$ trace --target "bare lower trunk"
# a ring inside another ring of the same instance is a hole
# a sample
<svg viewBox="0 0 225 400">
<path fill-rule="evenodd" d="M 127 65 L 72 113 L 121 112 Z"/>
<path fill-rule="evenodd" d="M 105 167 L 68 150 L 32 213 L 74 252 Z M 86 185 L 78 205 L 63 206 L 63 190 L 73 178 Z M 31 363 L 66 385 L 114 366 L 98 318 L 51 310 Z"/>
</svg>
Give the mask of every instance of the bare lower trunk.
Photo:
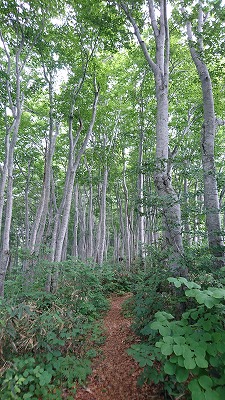
<svg viewBox="0 0 225 400">
<path fill-rule="evenodd" d="M 142 121 L 143 111 L 143 106 L 142 104 L 141 113 L 141 129 L 139 141 L 139 155 L 138 164 L 139 168 L 138 181 L 137 188 L 138 186 L 138 256 L 140 257 L 141 263 L 144 263 L 145 255 L 145 219 L 143 201 L 144 180 L 144 176 L 141 170 L 143 161 L 143 145 L 144 137 Z"/>
<path fill-rule="evenodd" d="M 189 221 L 189 214 L 188 209 L 189 211 L 188 194 L 188 181 L 186 176 L 184 179 L 184 199 L 185 209 L 184 226 L 184 235 L 187 245 L 190 246 L 191 244 L 191 237 L 190 230 L 191 232 Z"/>
<path fill-rule="evenodd" d="M 79 232 L 78 251 L 79 257 L 82 261 L 86 261 L 86 206 L 84 198 L 80 190 L 79 203 Z"/>
<path fill-rule="evenodd" d="M 165 82 L 160 76 L 156 75 L 157 114 L 157 125 L 156 129 L 157 133 L 156 156 L 156 161 L 155 183 L 159 197 L 162 203 L 162 213 L 166 246 L 170 250 L 169 261 L 172 271 L 176 274 L 183 273 L 180 269 L 180 258 L 183 252 L 183 247 L 181 231 L 181 216 L 179 200 L 173 188 L 170 175 L 167 169 L 168 153 L 168 76 L 165 76 Z"/>
<path fill-rule="evenodd" d="M 106 165 L 105 167 L 103 177 L 102 188 L 101 201 L 100 214 L 100 218 L 98 230 L 98 240 L 96 250 L 96 262 L 100 265 L 102 265 L 104 256 L 104 252 L 106 244 L 106 196 L 108 180 L 108 169 Z"/>
<path fill-rule="evenodd" d="M 78 258 L 78 231 L 79 217 L 78 198 L 79 193 L 78 190 L 78 184 L 76 184 L 74 188 L 74 220 L 73 235 L 72 254 L 73 257 Z"/>
<path fill-rule="evenodd" d="M 92 176 L 92 172 L 91 167 L 88 166 L 87 161 L 86 163 L 86 167 L 88 171 L 89 177 L 89 196 L 88 213 L 88 217 L 87 244 L 87 258 L 90 259 L 93 257 L 94 253 L 94 234 L 93 236 L 94 228 L 94 224 L 93 205 L 93 193 Z"/>
<path fill-rule="evenodd" d="M 127 269 L 130 269 L 131 260 L 131 256 L 130 235 L 129 216 L 128 203 L 128 191 L 126 183 L 126 178 L 125 174 L 126 170 L 126 161 L 124 160 L 123 179 L 123 186 L 125 201 L 125 210 L 124 221 L 125 219 L 124 228 L 124 237 L 126 264 Z"/>
</svg>

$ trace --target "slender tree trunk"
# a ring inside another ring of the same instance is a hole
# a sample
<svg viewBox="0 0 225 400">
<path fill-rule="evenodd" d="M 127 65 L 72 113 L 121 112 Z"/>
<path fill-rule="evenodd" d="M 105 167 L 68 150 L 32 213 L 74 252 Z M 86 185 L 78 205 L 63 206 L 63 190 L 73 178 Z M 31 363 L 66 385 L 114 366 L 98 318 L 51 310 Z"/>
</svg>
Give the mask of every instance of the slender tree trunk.
<svg viewBox="0 0 225 400">
<path fill-rule="evenodd" d="M 175 275 L 185 275 L 187 272 L 181 269 L 179 260 L 183 253 L 183 247 L 181 229 L 181 216 L 179 200 L 173 188 L 171 178 L 169 174 L 167 166 L 168 162 L 168 144 L 169 140 L 168 119 L 168 93 L 169 71 L 169 33 L 167 17 L 167 0 L 159 0 L 160 10 L 160 14 L 157 22 L 153 0 L 148 0 L 148 4 L 149 14 L 156 44 L 155 62 L 151 57 L 137 24 L 132 15 L 132 13 L 126 4 L 122 2 L 118 4 L 124 11 L 128 19 L 134 28 L 134 32 L 145 57 L 150 68 L 154 74 L 155 80 L 157 107 L 156 142 L 156 162 L 155 183 L 159 197 L 161 201 L 165 235 L 167 244 L 168 252 L 170 252 L 169 261 L 170 267 Z"/>
<path fill-rule="evenodd" d="M 186 241 L 187 245 L 190 246 L 191 244 L 190 226 L 189 221 L 189 211 L 188 194 L 189 194 L 188 189 L 188 181 L 186 175 L 184 178 L 184 196 L 185 212 L 184 229 L 184 234 Z"/>
<path fill-rule="evenodd" d="M 16 86 L 16 95 L 15 106 L 13 103 L 11 95 L 10 83 L 7 79 L 7 87 L 9 102 L 13 118 L 13 122 L 9 128 L 7 120 L 6 122 L 6 128 L 7 132 L 6 137 L 6 149 L 5 160 L 3 170 L 4 175 L 2 177 L 1 188 L 3 191 L 1 194 L 3 197 L 6 184 L 6 178 L 7 180 L 7 187 L 6 202 L 4 226 L 2 234 L 2 244 L 0 254 L 0 297 L 4 297 L 4 285 L 6 272 L 10 262 L 10 233 L 12 217 L 13 197 L 13 178 L 14 156 L 14 152 L 18 136 L 23 106 L 23 95 L 21 92 L 21 76 L 20 57 L 24 42 L 22 40 L 16 53 L 15 58 Z M 11 70 L 11 58 L 6 47 L 5 49 L 6 55 L 8 59 L 8 65 L 9 73 Z M 5 40 L 1 37 L 3 44 Z"/>
<path fill-rule="evenodd" d="M 139 156 L 138 163 L 139 167 L 138 180 L 138 230 L 138 256 L 140 257 L 141 263 L 144 263 L 145 255 L 145 220 L 144 211 L 143 200 L 144 180 L 144 176 L 141 170 L 142 169 L 143 157 L 143 146 L 144 136 L 143 127 L 143 123 L 141 123 L 141 129 L 139 143 Z M 141 114 L 143 114 L 143 105 L 142 107 Z"/>
<path fill-rule="evenodd" d="M 79 250 L 78 251 L 79 257 L 82 261 L 86 261 L 86 206 L 84 198 L 81 191 L 80 190 L 79 201 L 79 237 L 78 246 Z"/>
<path fill-rule="evenodd" d="M 69 132 L 70 140 L 70 153 L 65 186 L 63 198 L 61 203 L 57 217 L 56 217 L 54 230 L 55 234 L 53 238 L 52 248 L 54 252 L 53 253 L 53 260 L 58 262 L 61 261 L 62 249 L 63 243 L 67 229 L 69 220 L 72 198 L 74 183 L 75 178 L 77 169 L 80 163 L 81 158 L 85 150 L 92 132 L 96 116 L 98 98 L 99 96 L 99 91 L 96 91 L 94 100 L 93 105 L 92 114 L 92 118 L 88 130 L 81 146 L 77 154 L 74 159 L 74 153 L 77 142 L 82 128 L 82 123 L 78 130 L 76 138 L 74 139 L 72 133 L 72 125 Z"/>
<path fill-rule="evenodd" d="M 98 240 L 96 248 L 96 262 L 100 265 L 102 265 L 104 256 L 104 252 L 106 244 L 106 198 L 108 179 L 108 168 L 106 164 L 104 169 L 102 186 L 101 201 L 100 214 L 100 218 L 98 230 Z"/>
<path fill-rule="evenodd" d="M 192 26 L 190 21 L 187 22 L 187 30 L 190 52 L 198 73 L 201 84 L 203 100 L 203 107 L 204 121 L 202 129 L 201 143 L 202 151 L 202 160 L 204 180 L 204 201 L 206 217 L 206 224 L 208 236 L 209 249 L 214 256 L 220 259 L 224 256 L 224 247 L 222 239 L 220 219 L 219 200 L 217 185 L 214 155 L 214 147 L 216 128 L 216 120 L 214 108 L 214 102 L 211 78 L 205 62 L 203 60 L 204 51 L 203 44 L 203 31 L 204 19 L 201 0 L 199 0 L 198 3 L 199 10 L 198 17 L 198 35 L 197 44 L 194 45 Z M 222 261 L 218 260 L 216 267 L 223 265 Z"/>
<path fill-rule="evenodd" d="M 92 174 L 91 167 L 88 166 L 87 161 L 86 163 L 86 167 L 88 171 L 89 177 L 89 198 L 88 213 L 88 217 L 87 244 L 87 258 L 89 259 L 93 258 L 94 252 L 94 247 L 93 242 L 94 238 L 93 234 L 94 230 L 94 224 L 93 205 L 93 191 L 92 178 Z"/>
<path fill-rule="evenodd" d="M 72 254 L 73 257 L 78 258 L 78 232 L 79 218 L 79 214 L 78 201 L 79 197 L 78 184 L 76 184 L 74 188 L 74 220 L 73 235 Z"/>
<path fill-rule="evenodd" d="M 126 259 L 126 266 L 129 271 L 130 268 L 131 261 L 131 257 L 130 238 L 131 240 L 130 233 L 129 215 L 128 204 L 128 191 L 126 181 L 126 175 L 125 177 L 126 169 L 126 162 L 124 159 L 123 178 L 123 186 L 125 201 L 125 212 L 124 217 L 125 221 L 124 228 L 125 226 L 124 233 L 125 255 Z"/>
</svg>

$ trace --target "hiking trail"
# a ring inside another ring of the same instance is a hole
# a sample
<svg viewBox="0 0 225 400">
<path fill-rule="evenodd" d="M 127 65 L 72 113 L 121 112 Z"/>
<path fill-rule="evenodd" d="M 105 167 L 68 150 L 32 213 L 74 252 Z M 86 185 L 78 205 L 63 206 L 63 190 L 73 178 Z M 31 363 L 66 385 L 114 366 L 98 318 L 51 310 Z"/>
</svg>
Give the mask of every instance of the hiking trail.
<svg viewBox="0 0 225 400">
<path fill-rule="evenodd" d="M 131 319 L 125 318 L 122 314 L 121 310 L 123 302 L 131 295 L 127 294 L 119 297 L 117 296 L 111 296 L 111 306 L 103 321 L 105 331 L 106 331 L 106 342 L 101 346 L 102 354 L 94 359 L 93 364 L 93 370 L 92 374 L 88 379 L 85 387 L 80 387 L 75 396 L 74 400 L 163 400 L 163 396 L 159 394 L 159 387 L 153 384 L 140 387 L 137 386 L 137 379 L 141 371 L 139 365 L 126 352 L 130 345 L 139 341 L 135 336 L 130 327 L 131 323 Z"/>
</svg>

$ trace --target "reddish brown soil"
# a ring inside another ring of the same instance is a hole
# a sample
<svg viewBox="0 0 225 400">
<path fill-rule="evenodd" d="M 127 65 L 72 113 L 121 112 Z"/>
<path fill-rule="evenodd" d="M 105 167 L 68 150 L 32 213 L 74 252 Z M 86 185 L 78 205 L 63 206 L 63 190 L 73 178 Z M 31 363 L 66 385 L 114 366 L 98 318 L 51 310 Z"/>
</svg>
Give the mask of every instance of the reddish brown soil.
<svg viewBox="0 0 225 400">
<path fill-rule="evenodd" d="M 105 343 L 102 347 L 102 355 L 96 358 L 93 365 L 93 374 L 89 379 L 85 388 L 79 388 L 74 400 L 154 400 L 162 400 L 163 398 L 159 393 L 159 389 L 153 385 L 146 385 L 141 388 L 137 386 L 137 378 L 141 371 L 137 363 L 128 355 L 126 351 L 132 343 L 138 340 L 134 335 L 130 329 L 131 321 L 121 314 L 121 307 L 123 302 L 127 299 L 129 295 L 119 297 L 112 297 L 111 302 L 111 307 L 104 320 L 104 327 L 106 331 L 106 339 Z"/>
</svg>

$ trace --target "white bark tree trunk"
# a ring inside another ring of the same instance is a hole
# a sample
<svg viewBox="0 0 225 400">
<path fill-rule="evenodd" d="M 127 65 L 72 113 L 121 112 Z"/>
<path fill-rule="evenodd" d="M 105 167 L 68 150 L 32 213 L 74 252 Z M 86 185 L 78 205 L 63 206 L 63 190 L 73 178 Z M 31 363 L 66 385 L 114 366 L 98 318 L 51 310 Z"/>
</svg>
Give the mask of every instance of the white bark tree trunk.
<svg viewBox="0 0 225 400">
<path fill-rule="evenodd" d="M 78 232 L 79 218 L 79 214 L 78 201 L 79 197 L 78 184 L 76 184 L 74 188 L 74 220 L 73 235 L 72 254 L 73 257 L 78 258 Z"/>
<path fill-rule="evenodd" d="M 11 66 L 12 60 L 4 41 L 2 34 L 0 33 L 8 63 L 8 70 L 9 76 L 7 79 L 6 86 L 9 104 L 13 119 L 13 121 L 10 126 L 7 120 L 7 116 L 5 116 L 6 122 L 5 156 L 2 174 L 1 183 L 0 214 L 0 227 L 2 227 L 2 223 L 4 200 L 4 194 L 6 189 L 6 202 L 4 226 L 2 232 L 2 241 L 0 253 L 0 297 L 4 297 L 4 285 L 6 272 L 10 262 L 10 233 L 12 216 L 13 198 L 13 178 L 14 156 L 14 152 L 18 136 L 23 107 L 23 95 L 21 92 L 21 77 L 22 69 L 20 63 L 20 58 L 24 43 L 22 38 L 17 49 L 15 56 L 16 89 L 16 93 L 15 104 L 12 98 L 10 77 L 11 73 Z"/>
<path fill-rule="evenodd" d="M 94 224 L 93 205 L 93 190 L 92 179 L 92 175 L 91 166 L 90 168 L 86 161 L 86 163 L 86 167 L 88 171 L 89 177 L 89 195 L 88 214 L 88 218 L 87 237 L 87 259 L 92 259 L 94 254 L 94 241 L 93 243 L 94 237 L 93 233 L 94 231 Z"/>
<path fill-rule="evenodd" d="M 142 169 L 143 157 L 143 143 L 144 139 L 143 124 L 141 124 L 141 129 L 139 141 L 139 153 L 138 164 L 139 168 L 138 179 L 138 229 L 138 255 L 140 258 L 141 263 L 144 264 L 145 254 L 145 219 L 143 202 L 144 198 L 143 199 L 144 181 L 144 176 L 141 170 Z M 143 114 L 143 108 L 142 106 L 141 114 Z"/>
<path fill-rule="evenodd" d="M 131 259 L 131 249 L 130 242 L 131 238 L 130 231 L 129 217 L 128 202 L 128 190 L 126 182 L 126 162 L 124 159 L 123 178 L 123 187 L 125 202 L 125 206 L 124 221 L 125 219 L 124 228 L 124 242 L 126 262 L 126 266 L 128 270 L 130 269 Z"/>
<path fill-rule="evenodd" d="M 80 190 L 79 197 L 79 230 L 78 253 L 79 257 L 82 261 L 86 261 L 86 207 L 85 200 L 84 196 Z"/>
<path fill-rule="evenodd" d="M 183 253 L 183 247 L 181 231 L 181 216 L 179 200 L 173 188 L 170 176 L 167 169 L 168 157 L 168 145 L 169 141 L 168 120 L 168 94 L 169 72 L 169 33 L 167 17 L 167 0 L 159 0 L 160 12 L 159 18 L 157 21 L 154 4 L 152 0 L 148 0 L 148 8 L 156 46 L 155 62 L 151 57 L 137 24 L 128 6 L 123 2 L 119 3 L 133 27 L 134 32 L 148 64 L 154 74 L 155 80 L 157 107 L 156 142 L 156 162 L 155 183 L 160 200 L 161 200 L 165 234 L 167 243 L 168 252 L 170 252 L 169 263 L 171 269 L 175 275 L 185 275 L 186 273 L 180 266 L 179 260 Z"/>
<path fill-rule="evenodd" d="M 49 87 L 49 136 L 47 140 L 46 140 L 45 159 L 44 175 L 43 179 L 42 190 L 39 202 L 33 224 L 29 241 L 29 245 L 28 247 L 31 254 L 35 253 L 38 256 L 44 233 L 48 211 L 50 197 L 51 183 L 51 175 L 52 161 L 55 149 L 56 139 L 59 132 L 59 128 L 56 123 L 54 128 L 53 111 L 53 80 L 51 72 L 48 79 L 46 72 L 45 71 L 45 78 L 48 83 Z"/>
<path fill-rule="evenodd" d="M 198 36 L 197 43 L 194 42 L 191 22 L 189 20 L 186 25 L 190 51 L 193 61 L 195 64 L 201 83 L 203 102 L 203 113 L 204 121 L 202 129 L 201 143 L 202 147 L 202 160 L 204 180 L 204 201 L 206 217 L 206 224 L 208 235 L 209 248 L 213 255 L 218 258 L 222 258 L 224 255 L 224 248 L 221 231 L 219 203 L 214 156 L 214 147 L 216 128 L 216 120 L 214 108 L 214 102 L 211 78 L 207 67 L 203 59 L 204 52 L 203 41 L 203 31 L 204 19 L 202 5 L 202 1 L 198 1 L 199 12 L 198 13 Z M 221 266 L 223 263 L 218 260 L 217 267 Z"/>
<path fill-rule="evenodd" d="M 82 128 L 81 122 L 75 139 L 73 138 L 72 129 L 72 122 L 71 120 L 69 133 L 70 141 L 70 151 L 64 191 L 63 197 L 55 220 L 54 233 L 52 244 L 53 253 L 52 256 L 52 261 L 61 262 L 62 249 L 63 243 L 67 229 L 69 220 L 72 198 L 74 183 L 76 172 L 79 166 L 81 158 L 84 153 L 90 137 L 92 133 L 96 116 L 98 99 L 99 95 L 99 90 L 96 89 L 95 96 L 92 109 L 92 115 L 89 127 L 87 131 L 86 135 L 80 148 L 77 154 L 75 155 L 75 151 L 76 147 Z"/>
<path fill-rule="evenodd" d="M 105 167 L 103 174 L 103 178 L 101 195 L 100 216 L 99 224 L 98 229 L 98 233 L 97 237 L 98 237 L 96 248 L 96 255 L 95 259 L 97 264 L 101 265 L 103 264 L 105 245 L 106 247 L 106 198 L 108 179 L 108 169 L 106 164 Z"/>
</svg>

